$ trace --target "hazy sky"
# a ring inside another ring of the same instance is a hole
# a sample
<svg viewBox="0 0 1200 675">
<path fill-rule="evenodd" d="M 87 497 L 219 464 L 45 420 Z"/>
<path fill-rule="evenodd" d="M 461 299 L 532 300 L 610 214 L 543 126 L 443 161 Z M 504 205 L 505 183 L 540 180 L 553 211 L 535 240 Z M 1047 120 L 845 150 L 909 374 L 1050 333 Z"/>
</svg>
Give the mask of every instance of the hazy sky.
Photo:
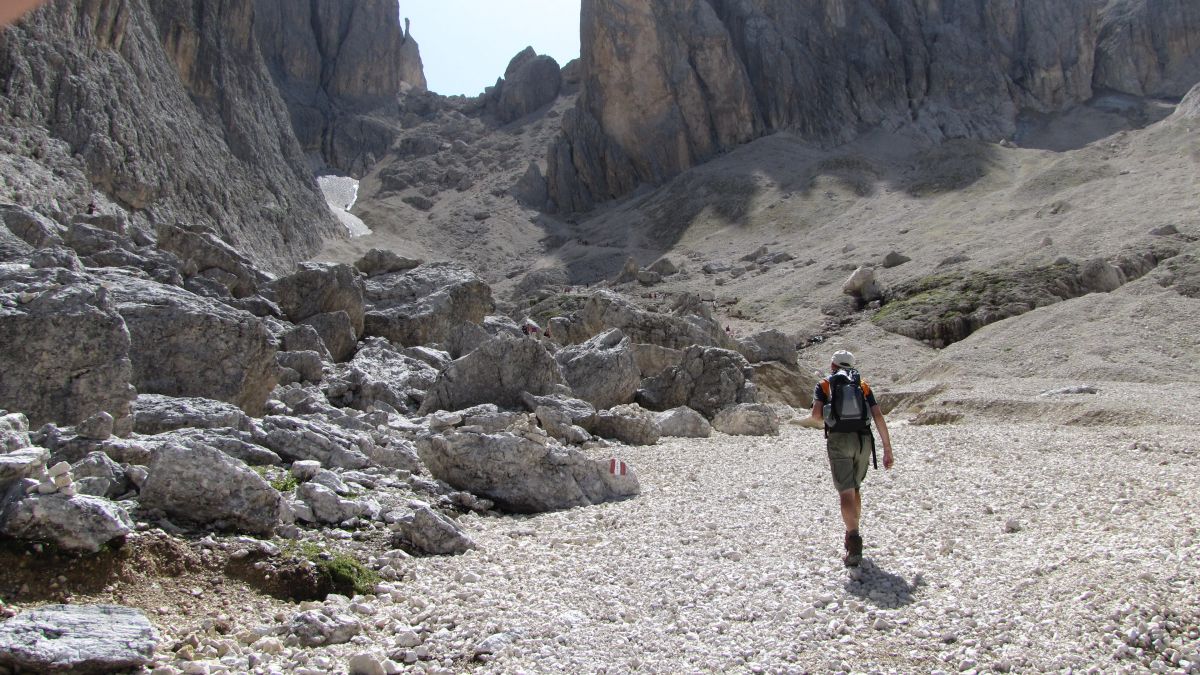
<svg viewBox="0 0 1200 675">
<path fill-rule="evenodd" d="M 527 46 L 532 46 L 537 53 L 550 55 L 562 65 L 579 55 L 579 30 L 580 0 L 400 0 L 400 16 L 412 19 L 411 32 L 419 44 L 429 89 L 443 95 L 463 94 L 472 96 L 480 93 L 502 76 L 510 59 Z"/>
</svg>

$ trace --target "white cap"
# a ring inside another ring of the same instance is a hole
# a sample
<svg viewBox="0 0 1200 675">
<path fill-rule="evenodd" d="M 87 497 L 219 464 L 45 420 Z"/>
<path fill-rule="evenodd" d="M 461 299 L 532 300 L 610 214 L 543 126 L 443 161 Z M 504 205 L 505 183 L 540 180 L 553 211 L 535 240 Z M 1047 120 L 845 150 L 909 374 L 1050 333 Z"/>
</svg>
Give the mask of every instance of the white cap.
<svg viewBox="0 0 1200 675">
<path fill-rule="evenodd" d="M 855 357 L 851 352 L 844 350 L 839 350 L 834 353 L 831 361 L 834 365 L 852 368 L 855 366 Z"/>
</svg>

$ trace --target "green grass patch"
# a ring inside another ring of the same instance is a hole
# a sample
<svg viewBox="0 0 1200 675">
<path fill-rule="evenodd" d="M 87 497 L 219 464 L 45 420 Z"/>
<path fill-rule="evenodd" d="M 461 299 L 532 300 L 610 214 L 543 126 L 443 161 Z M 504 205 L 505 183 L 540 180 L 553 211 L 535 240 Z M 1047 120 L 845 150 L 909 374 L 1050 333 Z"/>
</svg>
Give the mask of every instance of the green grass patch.
<svg viewBox="0 0 1200 675">
<path fill-rule="evenodd" d="M 335 592 L 349 596 L 373 593 L 376 586 L 380 583 L 381 579 L 378 573 L 368 567 L 354 556 L 343 552 L 330 551 L 310 541 L 291 542 L 284 544 L 283 551 L 285 555 L 310 561 L 315 565 L 318 572 Z"/>
</svg>

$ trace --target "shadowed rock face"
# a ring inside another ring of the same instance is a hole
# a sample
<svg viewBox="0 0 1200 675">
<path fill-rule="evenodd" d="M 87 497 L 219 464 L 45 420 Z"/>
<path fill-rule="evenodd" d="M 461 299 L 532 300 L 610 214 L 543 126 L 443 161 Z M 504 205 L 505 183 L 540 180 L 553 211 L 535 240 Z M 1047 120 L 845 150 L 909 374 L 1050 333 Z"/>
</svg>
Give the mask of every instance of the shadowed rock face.
<svg viewBox="0 0 1200 675">
<path fill-rule="evenodd" d="M 49 133 L 41 147 L 64 147 L 61 151 L 30 151 L 32 159 L 49 164 L 65 184 L 44 198 L 65 213 L 84 212 L 95 188 L 140 218 L 153 222 L 183 222 L 209 225 L 258 263 L 277 271 L 316 252 L 323 237 L 336 233 L 339 227 L 317 191 L 290 130 L 287 114 L 253 41 L 253 0 L 96 0 L 88 3 L 53 1 L 5 30 L 0 45 L 0 125 L 22 135 Z M 39 187 L 33 184 L 29 197 L 40 198 Z"/>
<path fill-rule="evenodd" d="M 320 155 L 327 164 L 360 175 L 389 148 L 394 136 L 394 128 L 378 117 L 396 117 L 395 96 L 405 88 L 426 89 L 426 84 L 418 44 L 401 25 L 397 0 L 255 0 L 255 30 L 262 53 L 289 109 L 296 135 L 305 151 Z"/>
<path fill-rule="evenodd" d="M 935 2 L 930 0 L 795 2 L 788 0 L 670 0 L 652 3 L 585 0 L 581 19 L 583 90 L 577 110 L 564 117 L 564 134 L 549 154 L 548 181 L 553 204 L 565 211 L 589 209 L 596 202 L 624 195 L 640 183 L 654 184 L 762 134 L 787 129 L 828 143 L 850 140 L 863 128 L 912 126 L 932 139 L 963 137 L 995 139 L 1011 136 L 1020 110 L 1058 111 L 1091 98 L 1095 86 L 1139 93 L 1180 96 L 1196 79 L 1200 40 L 1199 10 L 1182 1 L 1155 3 L 1133 0 L 1112 3 L 1103 13 L 1095 0 L 1065 0 L 1004 4 L 978 0 Z"/>
</svg>

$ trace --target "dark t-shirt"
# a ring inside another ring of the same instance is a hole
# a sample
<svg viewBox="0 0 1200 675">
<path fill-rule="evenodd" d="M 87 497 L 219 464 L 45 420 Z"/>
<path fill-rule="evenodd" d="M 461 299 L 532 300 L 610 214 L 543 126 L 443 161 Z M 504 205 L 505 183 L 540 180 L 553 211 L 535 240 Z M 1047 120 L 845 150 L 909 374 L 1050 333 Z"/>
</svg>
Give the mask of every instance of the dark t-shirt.
<svg viewBox="0 0 1200 675">
<path fill-rule="evenodd" d="M 826 388 L 830 386 L 829 381 L 832 375 L 827 376 L 815 386 L 813 397 L 814 401 L 823 404 L 829 403 L 829 398 L 826 392 Z M 860 382 L 864 392 L 864 396 L 868 406 L 868 409 L 877 405 L 873 392 L 864 378 Z"/>
</svg>

